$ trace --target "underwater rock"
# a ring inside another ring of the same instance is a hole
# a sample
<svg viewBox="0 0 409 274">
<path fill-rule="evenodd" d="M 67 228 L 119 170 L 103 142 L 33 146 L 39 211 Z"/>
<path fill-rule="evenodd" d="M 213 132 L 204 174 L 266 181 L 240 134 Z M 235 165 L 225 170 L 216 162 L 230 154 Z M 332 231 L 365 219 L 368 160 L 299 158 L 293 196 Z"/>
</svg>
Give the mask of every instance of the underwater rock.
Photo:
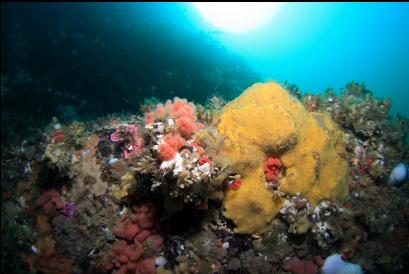
<svg viewBox="0 0 409 274">
<path fill-rule="evenodd" d="M 390 174 L 388 181 L 388 185 L 393 186 L 399 185 L 400 184 L 407 180 L 408 176 L 408 166 L 403 163 L 399 163 L 398 165 L 394 167 L 394 168 Z"/>
<path fill-rule="evenodd" d="M 364 272 L 363 271 L 360 265 L 346 262 L 342 260 L 342 255 L 338 254 L 334 254 L 328 257 L 327 257 L 322 268 L 322 273 L 325 274 L 361 274 Z"/>
<path fill-rule="evenodd" d="M 285 174 L 278 176 L 279 190 L 292 195 L 300 192 L 315 206 L 320 199 L 327 198 L 336 200 L 344 198 L 348 192 L 348 162 L 339 156 L 345 149 L 342 132 L 336 126 L 327 114 L 308 113 L 302 105 L 277 83 L 271 82 L 264 84 L 255 84 L 244 92 L 241 96 L 226 105 L 218 123 L 218 130 L 225 139 L 221 154 L 228 158 L 233 169 L 242 176 L 242 184 L 240 189 L 235 191 L 228 190 L 224 204 L 226 209 L 225 216 L 233 220 L 237 226 L 236 233 L 261 233 L 267 231 L 270 227 L 270 223 L 281 207 L 283 202 L 273 191 L 269 191 L 265 186 L 265 178 L 263 165 L 269 157 L 280 158 Z"/>
</svg>

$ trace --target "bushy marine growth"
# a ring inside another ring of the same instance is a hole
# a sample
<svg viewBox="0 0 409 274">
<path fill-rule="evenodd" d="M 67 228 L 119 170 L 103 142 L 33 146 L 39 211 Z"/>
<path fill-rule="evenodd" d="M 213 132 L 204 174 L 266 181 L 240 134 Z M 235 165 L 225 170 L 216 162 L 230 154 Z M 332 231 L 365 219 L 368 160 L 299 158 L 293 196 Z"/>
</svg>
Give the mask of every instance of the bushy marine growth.
<svg viewBox="0 0 409 274">
<path fill-rule="evenodd" d="M 184 100 L 176 97 L 173 101 L 169 100 L 164 104 L 159 103 L 153 108 L 145 114 L 144 127 L 144 134 L 147 148 L 138 160 L 133 163 L 133 168 L 139 176 L 144 176 L 148 175 L 150 179 L 140 184 L 141 187 L 145 186 L 149 187 L 151 192 L 159 195 L 165 198 L 166 205 L 182 202 L 183 203 L 192 203 L 197 207 L 206 206 L 207 200 L 215 188 L 210 183 L 212 179 L 218 176 L 220 170 L 218 166 L 207 152 L 207 146 L 198 136 L 201 131 L 211 131 L 211 127 L 208 127 L 197 119 L 196 110 L 195 105 Z"/>
<path fill-rule="evenodd" d="M 389 98 L 384 99 L 376 98 L 371 91 L 367 89 L 364 83 L 352 81 L 346 85 L 341 94 L 337 95 L 333 89 L 327 89 L 323 95 L 319 95 L 305 94 L 301 99 L 306 109 L 311 112 L 325 112 L 330 114 L 332 119 L 347 133 L 347 149 L 350 154 L 351 170 L 351 175 L 361 184 L 365 185 L 373 181 L 382 182 L 386 182 L 389 174 L 395 166 L 401 161 L 407 160 L 408 148 L 407 138 L 409 131 L 409 120 L 401 115 L 390 113 L 391 101 Z"/>
</svg>

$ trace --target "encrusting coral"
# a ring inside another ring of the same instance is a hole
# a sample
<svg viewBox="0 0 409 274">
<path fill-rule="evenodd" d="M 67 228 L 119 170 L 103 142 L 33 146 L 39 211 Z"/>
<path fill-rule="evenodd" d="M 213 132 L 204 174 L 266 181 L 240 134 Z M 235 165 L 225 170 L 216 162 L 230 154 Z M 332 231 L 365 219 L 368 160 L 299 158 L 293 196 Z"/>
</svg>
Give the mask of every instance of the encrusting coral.
<svg viewBox="0 0 409 274">
<path fill-rule="evenodd" d="M 248 89 L 238 98 L 226 105 L 218 122 L 218 130 L 225 139 L 224 145 L 220 153 L 228 158 L 233 170 L 242 176 L 242 184 L 240 189 L 227 191 L 224 205 L 226 209 L 225 216 L 233 220 L 237 226 L 236 232 L 243 233 L 262 233 L 269 229 L 271 221 L 281 208 L 282 204 L 282 199 L 277 193 L 266 188 L 263 166 L 269 157 L 279 158 L 282 164 L 282 171 L 277 178 L 280 192 L 292 195 L 301 192 L 314 206 L 321 198 L 329 198 L 335 200 L 344 198 L 348 192 L 348 162 L 340 156 L 344 150 L 343 134 L 326 114 L 316 113 L 309 113 L 302 105 L 277 83 L 271 82 L 264 84 L 255 84 Z"/>
</svg>

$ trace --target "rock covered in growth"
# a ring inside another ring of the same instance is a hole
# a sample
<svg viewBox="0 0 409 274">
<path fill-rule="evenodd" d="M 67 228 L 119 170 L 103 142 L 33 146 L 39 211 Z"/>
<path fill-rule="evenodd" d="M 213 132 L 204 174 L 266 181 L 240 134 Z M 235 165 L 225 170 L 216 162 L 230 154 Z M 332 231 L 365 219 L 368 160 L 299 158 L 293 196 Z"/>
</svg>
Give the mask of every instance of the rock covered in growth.
<svg viewBox="0 0 409 274">
<path fill-rule="evenodd" d="M 198 207 L 207 203 L 209 193 L 213 193 L 210 181 L 217 176 L 219 170 L 216 164 L 207 153 L 205 146 L 201 144 L 197 137 L 200 131 L 207 126 L 198 121 L 194 104 L 182 99 L 176 97 L 173 101 L 169 100 L 164 104 L 158 103 L 155 108 L 145 114 L 145 124 L 144 128 L 146 144 L 150 149 L 145 150 L 141 157 L 134 163 L 133 170 L 135 170 L 137 175 L 147 175 L 151 178 L 137 185 L 136 189 L 141 189 L 146 193 L 145 188 L 149 188 L 151 192 L 164 199 L 164 205 L 170 205 L 169 208 L 179 208 L 188 203 Z"/>
<path fill-rule="evenodd" d="M 247 90 L 239 97 L 225 106 L 218 123 L 218 130 L 225 139 L 221 154 L 228 158 L 233 168 L 238 173 L 242 174 L 242 187 L 236 191 L 228 191 L 224 204 L 226 208 L 225 216 L 233 220 L 237 226 L 236 232 L 245 233 L 261 233 L 268 230 L 271 220 L 278 213 L 283 201 L 265 187 L 265 177 L 263 165 L 270 156 L 280 157 L 285 174 L 278 177 L 280 191 L 293 195 L 300 192 L 314 205 L 322 198 L 328 198 L 336 200 L 345 197 L 348 192 L 348 164 L 340 155 L 344 150 L 343 134 L 335 125 L 328 115 L 308 112 L 302 105 L 277 83 L 271 82 L 264 84 L 255 84 Z"/>
<path fill-rule="evenodd" d="M 364 185 L 376 181 L 379 183 L 388 181 L 388 176 L 396 164 L 402 161 L 406 162 L 408 157 L 407 138 L 409 131 L 409 120 L 398 113 L 390 113 L 391 103 L 390 98 L 376 98 L 371 91 L 367 89 L 364 83 L 359 83 L 352 81 L 345 86 L 339 95 L 331 88 L 327 89 L 324 94 L 320 95 L 305 94 L 302 99 L 303 103 L 308 111 L 328 112 L 336 124 L 340 126 L 347 134 L 347 151 L 352 154 L 352 159 L 351 174 L 357 183 Z"/>
<path fill-rule="evenodd" d="M 43 158 L 48 161 L 51 167 L 56 168 L 62 173 L 66 173 L 71 179 L 80 173 L 82 157 L 77 150 L 79 147 L 83 147 L 86 141 L 87 132 L 86 132 L 84 123 L 74 122 L 69 125 L 61 125 L 55 117 L 52 122 L 52 129 L 48 130 L 47 135 L 47 146 Z"/>
</svg>

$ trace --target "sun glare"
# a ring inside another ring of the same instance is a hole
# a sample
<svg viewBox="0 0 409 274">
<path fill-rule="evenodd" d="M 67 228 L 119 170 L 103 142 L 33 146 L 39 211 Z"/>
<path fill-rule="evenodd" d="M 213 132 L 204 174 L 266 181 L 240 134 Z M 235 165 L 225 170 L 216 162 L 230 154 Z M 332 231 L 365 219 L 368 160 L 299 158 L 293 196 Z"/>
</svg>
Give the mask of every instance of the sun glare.
<svg viewBox="0 0 409 274">
<path fill-rule="evenodd" d="M 194 5 L 200 12 L 206 21 L 226 32 L 239 33 L 245 33 L 259 28 L 271 20 L 281 7 L 282 3 L 276 2 L 271 3 L 261 2 L 195 2 Z"/>
</svg>

